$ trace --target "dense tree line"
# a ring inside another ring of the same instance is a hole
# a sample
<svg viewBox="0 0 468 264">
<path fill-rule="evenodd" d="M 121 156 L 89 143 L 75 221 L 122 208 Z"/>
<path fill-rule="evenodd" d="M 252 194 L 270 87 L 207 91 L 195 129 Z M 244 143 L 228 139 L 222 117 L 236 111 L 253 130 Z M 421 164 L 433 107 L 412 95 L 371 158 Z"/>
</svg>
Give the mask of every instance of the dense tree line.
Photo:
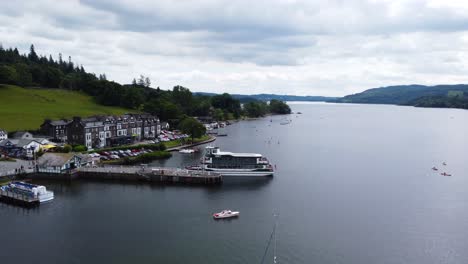
<svg viewBox="0 0 468 264">
<path fill-rule="evenodd" d="M 281 101 L 273 99 L 267 104 L 266 102 L 260 101 L 255 101 L 244 104 L 244 110 L 246 115 L 250 117 L 259 117 L 264 116 L 267 114 L 290 114 L 291 110 L 289 106 L 285 103 Z"/>
<path fill-rule="evenodd" d="M 468 109 L 468 97 L 464 96 L 430 96 L 426 97 L 423 97 L 418 99 L 411 102 L 411 105 L 418 107 L 422 107 L 445 108 L 455 108 Z"/>
<path fill-rule="evenodd" d="M 117 106 L 144 111 L 158 116 L 162 120 L 167 120 L 178 126 L 178 121 L 188 116 L 212 116 L 215 120 L 237 119 L 242 115 L 261 116 L 267 113 L 284 114 L 290 113 L 289 105 L 277 100 L 272 100 L 269 105 L 261 102 L 251 102 L 246 104 L 242 110 L 240 101 L 227 93 L 213 96 L 194 96 L 190 90 L 181 86 L 176 86 L 171 90 L 162 90 L 158 88 L 151 88 L 151 79 L 142 75 L 132 80 L 131 84 L 122 85 L 108 80 L 104 73 L 97 76 L 93 73 L 88 73 L 82 65 L 75 64 L 70 56 L 65 61 L 59 53 L 58 60 L 54 60 L 52 56 L 43 56 L 36 53 L 34 45 L 30 47 L 29 54 L 20 54 L 17 48 L 4 49 L 0 44 L 0 83 L 17 85 L 25 87 L 42 87 L 81 91 L 94 97 L 98 103 L 110 106 Z"/>
</svg>

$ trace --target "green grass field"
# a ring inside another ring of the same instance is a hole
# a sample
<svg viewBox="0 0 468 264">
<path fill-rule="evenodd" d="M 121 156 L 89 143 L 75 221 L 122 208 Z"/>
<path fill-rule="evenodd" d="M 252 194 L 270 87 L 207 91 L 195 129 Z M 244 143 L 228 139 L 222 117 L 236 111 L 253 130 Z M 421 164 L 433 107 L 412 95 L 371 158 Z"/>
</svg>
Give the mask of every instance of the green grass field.
<svg viewBox="0 0 468 264">
<path fill-rule="evenodd" d="M 0 85 L 0 128 L 10 131 L 25 130 L 33 130 L 38 129 L 43 122 L 45 118 L 55 119 L 68 118 L 75 116 L 85 117 L 100 114 L 113 114 L 118 115 L 134 111 L 117 107 L 110 107 L 97 104 L 92 97 L 80 92 L 70 91 L 55 89 L 23 88 L 17 86 L 5 85 Z"/>
</svg>

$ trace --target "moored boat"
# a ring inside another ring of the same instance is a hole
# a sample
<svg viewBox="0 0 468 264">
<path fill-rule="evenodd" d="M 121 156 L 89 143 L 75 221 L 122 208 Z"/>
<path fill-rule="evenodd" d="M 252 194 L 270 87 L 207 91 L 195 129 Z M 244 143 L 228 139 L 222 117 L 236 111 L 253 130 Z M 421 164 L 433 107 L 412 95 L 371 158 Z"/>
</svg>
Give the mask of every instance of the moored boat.
<svg viewBox="0 0 468 264">
<path fill-rule="evenodd" d="M 209 146 L 205 148 L 205 154 L 199 165 L 185 167 L 189 170 L 197 170 L 212 171 L 220 174 L 223 176 L 274 176 L 274 171 L 273 167 L 268 160 L 260 154 L 252 153 L 241 153 L 225 152 L 216 147 Z"/>
<path fill-rule="evenodd" d="M 236 211 L 226 210 L 224 210 L 218 213 L 214 213 L 213 216 L 215 219 L 219 219 L 235 217 L 239 216 L 240 212 Z"/>
<path fill-rule="evenodd" d="M 15 182 L 12 182 L 0 188 L 0 195 L 7 198 L 12 198 L 19 199 L 30 202 L 38 201 L 40 203 L 50 201 L 54 199 L 54 194 L 52 191 L 48 191 L 45 186 L 38 185 L 17 181 Z"/>
<path fill-rule="evenodd" d="M 179 153 L 187 154 L 191 154 L 195 152 L 195 150 L 193 149 L 183 149 L 179 150 Z"/>
</svg>

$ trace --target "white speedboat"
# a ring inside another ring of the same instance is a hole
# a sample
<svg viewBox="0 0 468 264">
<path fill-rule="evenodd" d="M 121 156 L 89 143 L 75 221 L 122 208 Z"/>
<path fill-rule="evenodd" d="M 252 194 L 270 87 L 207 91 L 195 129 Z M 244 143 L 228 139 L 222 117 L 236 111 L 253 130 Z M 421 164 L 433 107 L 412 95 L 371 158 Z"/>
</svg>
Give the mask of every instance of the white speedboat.
<svg viewBox="0 0 468 264">
<path fill-rule="evenodd" d="M 239 216 L 240 212 L 236 211 L 226 210 L 224 210 L 218 213 L 213 214 L 213 216 L 215 219 L 219 219 L 235 217 Z"/>
<path fill-rule="evenodd" d="M 191 154 L 195 152 L 195 150 L 191 149 L 183 149 L 179 150 L 179 153 L 187 154 Z"/>
</svg>

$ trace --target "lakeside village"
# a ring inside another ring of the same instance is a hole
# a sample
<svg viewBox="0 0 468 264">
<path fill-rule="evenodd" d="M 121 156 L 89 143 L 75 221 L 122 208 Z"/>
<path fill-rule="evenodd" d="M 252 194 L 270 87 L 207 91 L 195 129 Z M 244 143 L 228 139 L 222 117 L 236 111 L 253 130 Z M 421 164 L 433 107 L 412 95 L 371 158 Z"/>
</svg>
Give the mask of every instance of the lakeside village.
<svg viewBox="0 0 468 264">
<path fill-rule="evenodd" d="M 36 133 L 26 132 L 16 132 L 9 135 L 7 131 L 0 129 L 0 200 L 26 206 L 36 205 L 54 199 L 53 192 L 49 191 L 43 186 L 35 185 L 23 181 L 29 179 L 47 179 L 69 180 L 77 178 L 96 180 L 143 181 L 161 183 L 203 184 L 219 184 L 222 180 L 220 173 L 176 168 L 163 168 L 149 167 L 143 163 L 162 158 L 167 158 L 172 155 L 167 151 L 176 150 L 188 150 L 187 147 L 214 141 L 216 137 L 207 135 L 190 142 L 189 135 L 176 130 L 170 130 L 168 122 L 162 122 L 155 116 L 147 114 L 127 114 L 120 116 L 94 116 L 86 118 L 75 117 L 71 120 L 45 120 Z M 207 131 L 211 131 L 215 128 L 224 127 L 228 122 L 214 122 L 209 118 L 199 118 L 198 122 L 203 122 Z M 134 164 L 139 166 L 121 166 Z"/>
<path fill-rule="evenodd" d="M 12 161 L 0 164 L 0 176 L 12 176 L 25 173 L 42 172 L 64 174 L 75 168 L 97 165 L 101 162 L 112 164 L 122 164 L 123 160 L 133 158 L 135 162 L 144 161 L 149 161 L 148 154 L 164 151 L 167 147 L 160 143 L 167 142 L 168 146 L 177 147 L 189 140 L 189 136 L 177 130 L 170 130 L 168 122 L 162 122 L 155 116 L 148 114 L 127 114 L 120 116 L 110 116 L 104 115 L 85 118 L 75 117 L 70 120 L 45 120 L 36 133 L 26 132 L 14 132 L 9 137 L 7 131 L 0 129 L 0 161 Z M 209 118 L 198 118 L 199 122 L 203 123 L 207 131 L 213 131 L 213 128 L 223 127 L 228 123 L 224 122 L 218 123 Z M 207 141 L 213 141 L 214 137 L 201 137 Z M 146 159 L 135 159 L 139 157 L 146 157 Z"/>
<path fill-rule="evenodd" d="M 186 145 L 189 135 L 176 130 L 169 131 L 168 124 L 161 123 L 157 117 L 146 114 L 127 114 L 120 116 L 95 116 L 87 118 L 75 117 L 71 120 L 45 120 L 36 134 L 28 132 L 15 132 L 9 137 L 6 131 L 1 130 L 0 150 L 2 154 L 0 165 L 0 200 L 27 205 L 35 205 L 54 199 L 53 192 L 47 190 L 45 186 L 36 185 L 19 180 L 31 179 L 36 180 L 71 180 L 76 178 L 94 180 L 141 181 L 153 183 L 202 184 L 218 184 L 222 182 L 222 177 L 263 177 L 274 176 L 274 167 L 267 158 L 257 153 L 236 153 L 224 151 L 217 147 L 209 146 L 205 148 L 204 156 L 198 165 L 193 165 L 182 168 L 148 167 L 147 163 L 157 159 L 171 157 L 170 150 L 178 150 L 182 153 L 193 153 L 187 151 L 189 147 L 214 141 L 217 137 L 203 133 L 227 126 L 228 122 L 213 122 L 209 119 L 191 119 L 188 129 L 193 139 Z M 9 171 L 2 167 L 9 163 L 17 167 Z M 182 131 L 188 130 L 180 124 Z M 139 166 L 122 166 L 134 164 Z M 202 137 L 193 138 L 197 134 Z M 174 140 L 176 144 L 168 144 Z"/>
</svg>

